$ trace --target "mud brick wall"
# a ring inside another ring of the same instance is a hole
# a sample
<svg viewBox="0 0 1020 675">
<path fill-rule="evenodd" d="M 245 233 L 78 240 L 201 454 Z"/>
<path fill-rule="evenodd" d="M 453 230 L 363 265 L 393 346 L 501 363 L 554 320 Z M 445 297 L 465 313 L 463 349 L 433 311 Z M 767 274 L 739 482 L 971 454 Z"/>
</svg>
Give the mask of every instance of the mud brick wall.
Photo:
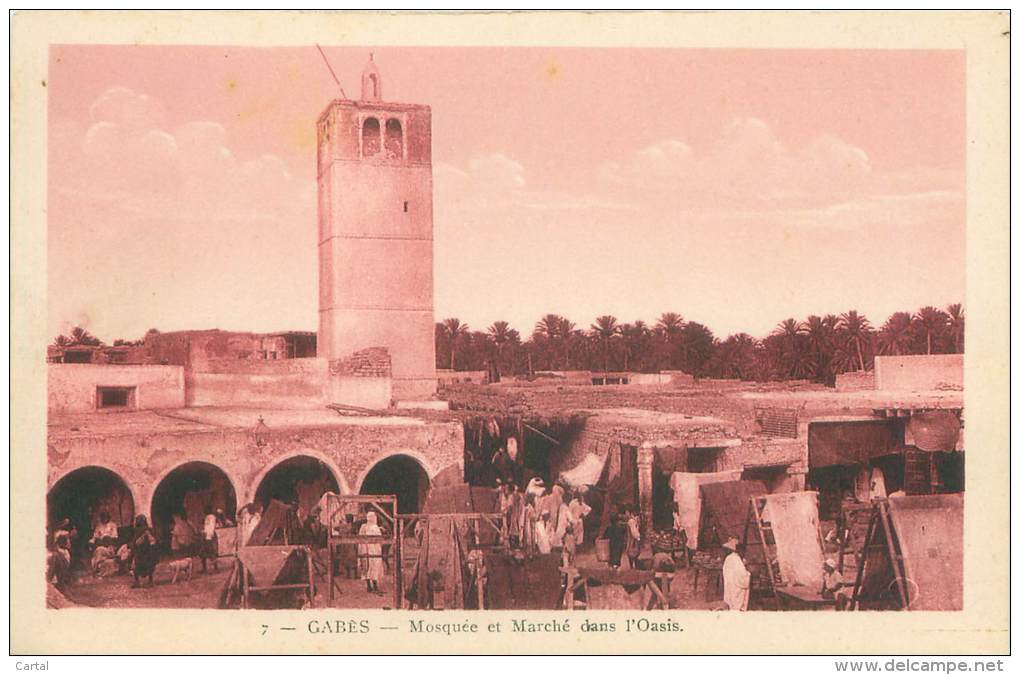
<svg viewBox="0 0 1020 675">
<path fill-rule="evenodd" d="M 876 388 L 876 380 L 874 371 L 858 371 L 856 372 L 850 372 L 837 375 L 835 381 L 835 389 L 838 391 L 847 391 L 870 390 Z"/>
<path fill-rule="evenodd" d="M 330 375 L 345 377 L 362 377 L 389 378 L 392 374 L 392 362 L 388 349 L 384 347 L 372 347 L 356 352 L 346 359 L 335 360 L 330 362 Z"/>
</svg>

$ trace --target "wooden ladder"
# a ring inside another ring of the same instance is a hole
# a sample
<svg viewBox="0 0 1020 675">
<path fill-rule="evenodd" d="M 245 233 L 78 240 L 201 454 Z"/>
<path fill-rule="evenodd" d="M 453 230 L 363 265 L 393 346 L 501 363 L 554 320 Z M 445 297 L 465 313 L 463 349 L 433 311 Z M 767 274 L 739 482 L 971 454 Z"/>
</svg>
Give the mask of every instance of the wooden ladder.
<svg viewBox="0 0 1020 675">
<path fill-rule="evenodd" d="M 753 526 L 757 533 L 754 543 L 761 546 L 763 563 L 766 569 L 766 577 L 778 608 L 780 604 L 777 588 L 784 585 L 778 570 L 778 559 L 775 547 L 775 541 L 771 524 L 764 520 L 763 514 L 766 501 L 764 497 L 752 497 L 749 501 L 748 515 L 745 525 L 743 536 L 745 547 L 750 547 L 751 543 L 748 530 Z"/>
<path fill-rule="evenodd" d="M 893 572 L 899 601 L 902 609 L 909 609 L 909 600 L 906 586 L 904 582 L 905 576 L 903 557 L 899 551 L 889 514 L 888 502 L 884 499 L 875 501 L 870 513 L 866 537 L 857 557 L 856 577 L 850 607 L 853 611 L 858 609 L 861 598 L 862 585 L 867 571 L 866 567 L 869 551 L 877 551 L 887 556 Z"/>
<path fill-rule="evenodd" d="M 845 579 L 855 579 L 857 575 L 858 562 L 866 540 L 873 507 L 869 504 L 846 505 L 842 510 L 843 517 L 842 526 L 846 529 L 841 534 L 845 535 L 839 550 L 838 568 Z"/>
</svg>

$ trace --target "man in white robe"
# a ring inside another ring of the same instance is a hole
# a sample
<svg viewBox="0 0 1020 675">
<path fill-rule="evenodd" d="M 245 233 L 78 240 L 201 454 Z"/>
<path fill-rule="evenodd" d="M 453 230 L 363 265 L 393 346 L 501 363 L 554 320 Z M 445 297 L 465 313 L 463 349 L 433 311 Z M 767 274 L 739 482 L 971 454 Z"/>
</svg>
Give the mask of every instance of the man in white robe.
<svg viewBox="0 0 1020 675">
<path fill-rule="evenodd" d="M 738 544 L 736 538 L 730 538 L 722 547 L 730 553 L 725 558 L 722 569 L 724 601 L 730 610 L 737 611 L 747 611 L 750 588 L 750 574 L 737 550 Z"/>
<path fill-rule="evenodd" d="M 362 558 L 362 566 L 363 572 L 362 577 L 366 582 L 367 592 L 381 595 L 378 584 L 384 572 L 384 563 L 382 557 L 382 547 L 381 543 L 358 544 L 358 553 Z M 369 511 L 366 515 L 366 521 L 358 532 L 359 536 L 375 536 L 382 537 L 382 530 L 378 525 L 377 516 L 374 511 Z"/>
</svg>

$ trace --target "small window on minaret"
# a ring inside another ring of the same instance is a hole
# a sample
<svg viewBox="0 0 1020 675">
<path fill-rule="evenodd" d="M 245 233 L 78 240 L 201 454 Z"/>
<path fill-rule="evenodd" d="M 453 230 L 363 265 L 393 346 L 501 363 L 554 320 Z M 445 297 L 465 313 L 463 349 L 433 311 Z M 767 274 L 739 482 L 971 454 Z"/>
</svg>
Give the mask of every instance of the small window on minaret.
<svg viewBox="0 0 1020 675">
<path fill-rule="evenodd" d="M 404 201 L 403 204 L 403 212 L 406 213 L 408 212 L 409 204 L 409 202 L 408 201 Z"/>
<path fill-rule="evenodd" d="M 364 120 L 362 132 L 362 153 L 364 157 L 370 157 L 379 153 L 381 149 L 381 133 L 379 120 L 370 116 Z"/>
</svg>

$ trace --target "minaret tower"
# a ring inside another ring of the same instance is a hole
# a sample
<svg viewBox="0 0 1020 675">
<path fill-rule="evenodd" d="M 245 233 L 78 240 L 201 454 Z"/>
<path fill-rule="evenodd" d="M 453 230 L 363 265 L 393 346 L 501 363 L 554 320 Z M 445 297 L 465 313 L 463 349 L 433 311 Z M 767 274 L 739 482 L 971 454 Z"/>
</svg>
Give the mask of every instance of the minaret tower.
<svg viewBox="0 0 1020 675">
<path fill-rule="evenodd" d="M 425 105 L 384 102 L 381 75 L 371 55 L 361 77 L 361 100 L 335 99 L 318 118 L 318 145 L 319 355 L 333 362 L 370 347 L 387 347 L 392 360 L 392 389 L 395 400 L 427 399 L 436 390 L 433 303 L 433 238 L 431 144 L 431 109 Z"/>
</svg>

